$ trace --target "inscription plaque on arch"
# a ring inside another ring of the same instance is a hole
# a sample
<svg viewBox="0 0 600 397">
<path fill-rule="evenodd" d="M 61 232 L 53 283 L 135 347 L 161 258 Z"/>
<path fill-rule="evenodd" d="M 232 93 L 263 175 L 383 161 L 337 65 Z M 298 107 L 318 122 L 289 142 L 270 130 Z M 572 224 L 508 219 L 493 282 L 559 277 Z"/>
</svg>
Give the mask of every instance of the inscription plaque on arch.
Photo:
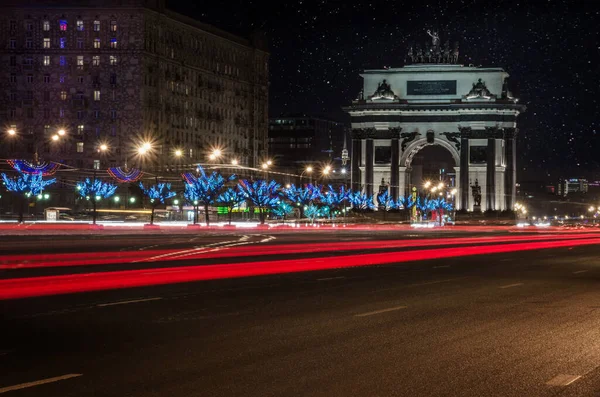
<svg viewBox="0 0 600 397">
<path fill-rule="evenodd" d="M 423 81 L 407 81 L 407 95 L 456 95 L 457 87 L 457 80 L 425 80 Z"/>
</svg>

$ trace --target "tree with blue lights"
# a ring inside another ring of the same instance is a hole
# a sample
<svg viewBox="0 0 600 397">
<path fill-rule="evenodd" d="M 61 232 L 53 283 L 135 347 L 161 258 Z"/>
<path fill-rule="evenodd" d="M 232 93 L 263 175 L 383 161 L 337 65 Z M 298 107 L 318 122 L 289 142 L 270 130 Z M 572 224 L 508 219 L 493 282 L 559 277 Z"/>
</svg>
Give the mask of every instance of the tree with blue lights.
<svg viewBox="0 0 600 397">
<path fill-rule="evenodd" d="M 147 189 L 141 181 L 139 185 L 144 195 L 148 197 L 150 200 L 152 210 L 151 211 L 151 215 L 150 224 L 153 225 L 155 209 L 158 204 L 165 204 L 166 200 L 175 196 L 177 194 L 171 190 L 171 183 L 158 183 L 158 180 L 155 185 L 149 186 Z"/>
<path fill-rule="evenodd" d="M 376 205 L 373 203 L 373 197 L 366 194 L 365 192 L 356 191 L 349 194 L 348 199 L 351 204 L 352 204 L 353 210 L 360 212 L 374 210 Z"/>
<path fill-rule="evenodd" d="M 273 209 L 279 204 L 280 200 L 279 193 L 280 185 L 272 180 L 268 182 L 264 180 L 259 180 L 253 181 L 243 180 L 238 185 L 238 190 L 243 193 L 248 201 L 255 207 L 259 209 L 260 224 L 264 224 L 266 211 Z"/>
<path fill-rule="evenodd" d="M 97 213 L 97 201 L 113 196 L 117 188 L 117 185 L 101 181 L 102 180 L 94 178 L 91 180 L 87 177 L 84 181 L 77 183 L 76 189 L 80 197 L 87 199 L 92 203 L 93 209 L 93 224 L 96 225 Z"/>
<path fill-rule="evenodd" d="M 29 197 L 41 194 L 46 187 L 56 182 L 56 178 L 44 180 L 41 172 L 37 173 L 27 173 L 19 172 L 19 175 L 15 177 L 10 177 L 4 173 L 0 174 L 2 175 L 3 182 L 7 190 L 19 197 L 20 202 L 18 223 L 23 223 L 23 218 L 24 206 Z"/>
<path fill-rule="evenodd" d="M 242 192 L 237 189 L 229 188 L 221 194 L 215 199 L 217 203 L 227 207 L 229 225 L 231 225 L 233 209 L 241 204 L 246 201 L 246 195 Z"/>
<path fill-rule="evenodd" d="M 304 216 L 304 207 L 314 202 L 320 200 L 322 195 L 321 190 L 319 187 L 312 184 L 308 184 L 304 187 L 301 186 L 297 187 L 293 184 L 288 188 L 284 188 L 282 191 L 283 194 L 292 204 L 296 204 L 300 208 L 301 212 L 301 216 Z"/>
<path fill-rule="evenodd" d="M 287 202 L 283 200 L 280 200 L 279 204 L 275 207 L 274 207 L 272 211 L 275 216 L 280 217 L 281 217 L 284 222 L 285 222 L 286 217 L 294 212 L 294 207 Z"/>
<path fill-rule="evenodd" d="M 323 214 L 327 215 L 331 218 L 335 217 L 336 210 L 341 207 L 345 207 L 345 202 L 349 199 L 350 191 L 342 184 L 337 191 L 332 185 L 328 185 L 327 189 L 321 196 L 321 204 L 327 206 L 328 210 L 326 211 L 322 211 Z M 345 208 L 342 209 L 345 211 Z"/>
<path fill-rule="evenodd" d="M 194 224 L 197 224 L 197 209 L 198 205 L 203 205 L 205 210 L 205 215 L 206 225 L 209 226 L 209 206 L 213 205 L 221 192 L 226 182 L 235 179 L 235 175 L 232 175 L 226 179 L 220 174 L 215 171 L 208 175 L 205 172 L 203 168 L 199 165 L 197 168 L 198 173 L 197 177 L 187 181 L 185 188 L 184 197 L 189 201 L 194 204 Z"/>
<path fill-rule="evenodd" d="M 439 219 L 439 223 L 441 227 L 442 224 L 442 216 L 444 211 L 449 212 L 453 211 L 453 205 L 451 202 L 447 202 L 444 198 L 440 197 L 439 198 L 431 200 L 431 208 L 432 210 L 437 212 L 437 215 Z"/>
</svg>

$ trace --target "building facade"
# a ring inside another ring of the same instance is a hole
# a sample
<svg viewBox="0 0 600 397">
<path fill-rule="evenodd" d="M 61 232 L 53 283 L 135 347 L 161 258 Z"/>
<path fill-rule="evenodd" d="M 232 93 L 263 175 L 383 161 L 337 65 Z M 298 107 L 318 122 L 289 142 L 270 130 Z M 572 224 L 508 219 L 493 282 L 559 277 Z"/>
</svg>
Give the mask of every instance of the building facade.
<svg viewBox="0 0 600 397">
<path fill-rule="evenodd" d="M 56 161 L 78 168 L 145 167 L 163 171 L 204 161 L 210 148 L 220 148 L 244 165 L 256 166 L 266 154 L 268 119 L 268 54 L 264 38 L 258 35 L 251 40 L 235 36 L 166 9 L 163 0 L 96 0 L 85 2 L 73 1 L 34 0 L 3 3 L 0 21 L 0 125 L 3 129 L 0 157 Z M 149 143 L 146 150 L 138 151 L 144 143 Z"/>
<path fill-rule="evenodd" d="M 284 168 L 291 172 L 302 172 L 307 166 L 332 165 L 341 158 L 344 142 L 348 128 L 346 124 L 321 117 L 302 114 L 290 114 L 270 119 L 268 136 L 269 154 L 278 167 Z"/>
<path fill-rule="evenodd" d="M 572 178 L 568 179 L 561 179 L 558 184 L 557 195 L 564 197 L 566 197 L 570 194 L 578 193 L 580 194 L 584 194 L 588 192 L 589 185 L 587 179 L 577 178 Z"/>
<path fill-rule="evenodd" d="M 412 173 L 411 164 L 416 154 L 427 145 L 438 145 L 447 150 L 453 158 L 453 172 L 458 193 L 456 200 L 457 208 L 467 210 L 497 210 L 512 209 L 515 204 L 517 115 L 526 109 L 507 89 L 508 74 L 502 69 L 458 65 L 458 49 L 440 48 L 438 36 L 427 50 L 409 51 L 410 64 L 400 68 L 365 70 L 361 75 L 364 80 L 363 90 L 358 99 L 344 109 L 351 115 L 352 139 L 352 183 L 354 189 L 364 189 L 370 196 L 378 189 L 382 180 L 388 185 L 392 196 L 407 195 L 414 188 L 421 189 L 423 181 L 411 179 Z"/>
</svg>

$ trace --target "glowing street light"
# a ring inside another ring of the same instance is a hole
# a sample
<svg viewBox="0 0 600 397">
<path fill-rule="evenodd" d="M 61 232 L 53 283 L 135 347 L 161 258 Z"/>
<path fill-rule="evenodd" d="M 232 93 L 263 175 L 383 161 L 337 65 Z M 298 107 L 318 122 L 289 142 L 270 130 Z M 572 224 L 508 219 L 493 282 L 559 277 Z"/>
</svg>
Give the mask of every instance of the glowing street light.
<svg viewBox="0 0 600 397">
<path fill-rule="evenodd" d="M 590 211 L 588 212 L 594 212 L 596 210 L 595 207 L 591 206 L 588 210 Z"/>
<path fill-rule="evenodd" d="M 263 163 L 262 166 L 262 168 L 266 170 L 267 168 L 268 170 L 269 164 L 267 163 Z"/>
<path fill-rule="evenodd" d="M 314 169 L 310 166 L 308 166 L 307 168 L 306 166 L 305 172 L 307 173 L 311 173 L 313 170 Z"/>
<path fill-rule="evenodd" d="M 120 201 L 120 197 L 119 196 L 115 196 L 114 199 L 115 202 L 119 202 Z"/>
<path fill-rule="evenodd" d="M 439 188 L 437 189 L 441 189 L 439 190 L 443 189 L 444 185 L 444 183 L 440 182 L 437 187 Z"/>
<path fill-rule="evenodd" d="M 176 149 L 174 153 L 176 157 L 181 157 L 183 155 L 183 151 L 180 149 Z"/>
<path fill-rule="evenodd" d="M 271 160 L 267 160 L 266 164 L 269 166 L 273 165 L 272 164 L 272 161 Z"/>
<path fill-rule="evenodd" d="M 238 163 L 239 163 L 237 159 L 232 159 L 231 162 L 232 165 L 238 165 Z"/>
<path fill-rule="evenodd" d="M 347 172 L 346 168 L 342 168 L 341 171 L 342 174 L 346 174 Z"/>
<path fill-rule="evenodd" d="M 60 136 L 64 136 L 66 133 L 67 132 L 63 129 L 59 129 L 58 131 L 58 135 Z"/>
<path fill-rule="evenodd" d="M 17 135 L 16 134 L 16 130 L 13 128 L 11 128 L 7 130 L 8 135 L 13 136 Z"/>
<path fill-rule="evenodd" d="M 152 149 L 152 145 L 148 142 L 144 142 L 138 149 L 138 153 L 141 155 L 145 155 L 146 154 Z"/>
<path fill-rule="evenodd" d="M 108 149 L 108 145 L 106 144 L 101 144 L 99 147 L 99 151 L 102 152 L 106 152 Z"/>
<path fill-rule="evenodd" d="M 54 141 L 58 141 L 59 140 L 59 136 L 55 134 L 55 135 L 52 136 L 52 140 Z"/>
<path fill-rule="evenodd" d="M 454 195 L 452 196 L 456 195 L 457 191 L 457 189 L 452 189 L 450 193 L 452 194 L 450 195 Z"/>
<path fill-rule="evenodd" d="M 130 197 L 129 201 L 131 202 L 129 203 L 135 203 L 136 200 L 135 197 Z"/>
<path fill-rule="evenodd" d="M 431 183 L 430 181 L 426 181 L 424 184 L 425 189 L 426 188 L 430 188 L 428 187 L 432 184 Z"/>
</svg>

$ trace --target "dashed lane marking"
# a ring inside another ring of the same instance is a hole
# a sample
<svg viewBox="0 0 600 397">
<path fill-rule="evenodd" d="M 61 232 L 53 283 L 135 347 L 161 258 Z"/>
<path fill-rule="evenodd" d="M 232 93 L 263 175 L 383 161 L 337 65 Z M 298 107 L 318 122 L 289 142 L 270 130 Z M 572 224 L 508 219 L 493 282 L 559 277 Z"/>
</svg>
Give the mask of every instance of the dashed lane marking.
<svg viewBox="0 0 600 397">
<path fill-rule="evenodd" d="M 355 317 L 364 317 L 383 313 L 405 309 L 408 307 L 406 306 L 398 306 L 394 307 L 378 310 L 355 315 Z"/>
<path fill-rule="evenodd" d="M 574 271 L 573 274 L 580 274 L 588 272 L 588 270 L 581 270 L 577 271 Z"/>
<path fill-rule="evenodd" d="M 501 289 L 505 289 L 509 288 L 516 287 L 524 285 L 523 283 L 514 283 L 516 284 L 511 284 L 498 287 Z"/>
<path fill-rule="evenodd" d="M 450 265 L 442 265 L 440 266 L 436 266 L 432 267 L 435 269 L 442 268 L 450 268 Z"/>
<path fill-rule="evenodd" d="M 560 374 L 546 382 L 547 385 L 552 386 L 567 386 L 582 377 L 579 375 Z"/>
<path fill-rule="evenodd" d="M 2 388 L 0 388 L 0 393 L 5 393 L 11 391 L 23 389 L 44 384 L 51 383 L 72 378 L 79 377 L 83 374 L 66 374 L 58 377 L 48 378 L 36 381 L 25 383 L 15 385 Z"/>
<path fill-rule="evenodd" d="M 318 281 L 326 281 L 340 279 L 345 279 L 345 276 L 338 276 L 340 277 L 336 277 L 322 278 L 316 280 Z"/>
<path fill-rule="evenodd" d="M 114 302 L 108 303 L 98 304 L 95 306 L 99 307 L 102 307 L 118 305 L 143 302 L 160 300 L 164 299 L 161 297 L 155 297 L 153 298 L 141 299 L 125 301 Z"/>
</svg>

